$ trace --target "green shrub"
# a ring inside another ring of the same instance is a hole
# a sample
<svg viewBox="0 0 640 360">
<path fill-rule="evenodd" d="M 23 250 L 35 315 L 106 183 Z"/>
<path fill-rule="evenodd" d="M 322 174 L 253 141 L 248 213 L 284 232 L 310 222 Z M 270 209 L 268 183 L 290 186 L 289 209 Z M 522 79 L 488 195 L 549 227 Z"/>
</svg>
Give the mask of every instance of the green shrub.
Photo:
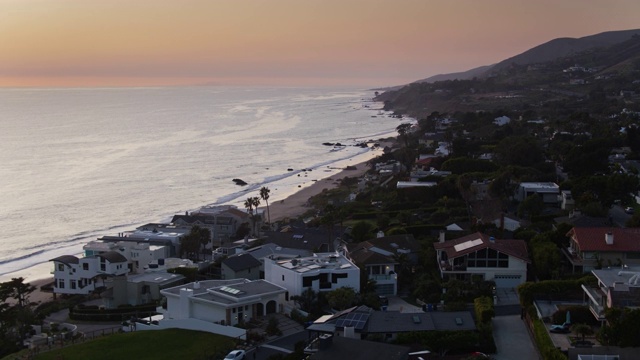
<svg viewBox="0 0 640 360">
<path fill-rule="evenodd" d="M 495 316 L 495 312 L 494 308 L 493 299 L 487 296 L 477 297 L 479 298 L 474 299 L 474 306 L 476 321 L 480 323 L 485 323 L 490 322 L 493 317 Z"/>
</svg>

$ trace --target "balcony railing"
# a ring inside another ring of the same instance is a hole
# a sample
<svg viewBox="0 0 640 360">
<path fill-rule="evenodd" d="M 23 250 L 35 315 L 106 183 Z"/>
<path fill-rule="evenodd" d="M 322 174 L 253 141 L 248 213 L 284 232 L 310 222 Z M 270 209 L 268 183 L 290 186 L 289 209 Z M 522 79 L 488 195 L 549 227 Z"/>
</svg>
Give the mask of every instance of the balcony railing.
<svg viewBox="0 0 640 360">
<path fill-rule="evenodd" d="M 396 279 L 396 275 L 394 274 L 390 275 L 384 274 L 377 274 L 375 275 L 369 275 L 369 279 L 377 281 L 385 281 L 394 280 Z"/>
</svg>

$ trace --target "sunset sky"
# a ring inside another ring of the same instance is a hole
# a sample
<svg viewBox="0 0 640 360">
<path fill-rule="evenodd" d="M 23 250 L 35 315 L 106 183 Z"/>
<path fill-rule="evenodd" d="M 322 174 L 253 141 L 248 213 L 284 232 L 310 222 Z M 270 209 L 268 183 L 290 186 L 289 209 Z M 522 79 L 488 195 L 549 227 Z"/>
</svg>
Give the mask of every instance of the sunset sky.
<svg viewBox="0 0 640 360">
<path fill-rule="evenodd" d="M 640 28 L 640 0 L 264 0 L 0 0 L 0 86 L 111 86 L 197 84 L 207 83 L 224 85 L 381 86 L 402 84 L 441 73 L 462 71 L 500 61 L 557 37 L 582 37 L 606 31 Z"/>
</svg>

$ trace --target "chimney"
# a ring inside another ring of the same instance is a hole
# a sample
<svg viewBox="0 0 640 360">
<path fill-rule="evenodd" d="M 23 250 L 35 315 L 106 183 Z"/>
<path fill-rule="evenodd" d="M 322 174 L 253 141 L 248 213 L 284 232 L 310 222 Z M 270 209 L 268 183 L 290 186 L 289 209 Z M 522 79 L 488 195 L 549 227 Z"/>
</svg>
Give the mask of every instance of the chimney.
<svg viewBox="0 0 640 360">
<path fill-rule="evenodd" d="M 441 230 L 439 234 L 439 241 L 440 243 L 444 243 L 445 241 L 445 231 Z"/>
<path fill-rule="evenodd" d="M 249 236 L 247 235 L 245 235 L 244 240 L 244 245 L 248 245 L 248 240 Z"/>
<path fill-rule="evenodd" d="M 614 241 L 614 236 L 612 232 L 607 232 L 605 235 L 605 241 L 607 245 L 613 245 Z"/>
<path fill-rule="evenodd" d="M 195 281 L 193 284 L 193 289 L 200 289 L 200 285 L 199 281 Z"/>
</svg>

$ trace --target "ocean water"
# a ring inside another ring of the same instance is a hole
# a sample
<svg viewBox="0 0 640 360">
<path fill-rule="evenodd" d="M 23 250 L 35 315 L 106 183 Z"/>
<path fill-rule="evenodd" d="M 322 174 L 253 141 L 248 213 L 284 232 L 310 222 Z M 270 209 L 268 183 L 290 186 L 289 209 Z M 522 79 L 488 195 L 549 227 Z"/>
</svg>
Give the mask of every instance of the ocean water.
<svg viewBox="0 0 640 360">
<path fill-rule="evenodd" d="M 233 204 L 242 209 L 244 200 L 250 196 L 258 196 L 259 187 L 268 186 L 271 190 L 270 202 L 282 199 L 317 180 L 330 176 L 342 167 L 369 159 L 380 153 L 366 148 L 347 146 L 337 152 L 322 144 L 327 142 L 351 145 L 367 140 L 393 136 L 399 121 L 380 112 L 381 104 L 372 102 L 373 91 L 344 89 L 214 87 L 167 87 L 157 88 L 0 89 L 0 282 L 20 275 L 30 280 L 49 276 L 51 258 L 65 254 L 80 254 L 84 244 L 101 236 L 115 234 L 148 222 L 166 222 L 172 215 L 207 205 Z M 241 187 L 232 182 L 233 177 L 247 181 L 247 186 Z M 305 178 L 296 176 L 304 169 L 312 169 Z"/>
</svg>

